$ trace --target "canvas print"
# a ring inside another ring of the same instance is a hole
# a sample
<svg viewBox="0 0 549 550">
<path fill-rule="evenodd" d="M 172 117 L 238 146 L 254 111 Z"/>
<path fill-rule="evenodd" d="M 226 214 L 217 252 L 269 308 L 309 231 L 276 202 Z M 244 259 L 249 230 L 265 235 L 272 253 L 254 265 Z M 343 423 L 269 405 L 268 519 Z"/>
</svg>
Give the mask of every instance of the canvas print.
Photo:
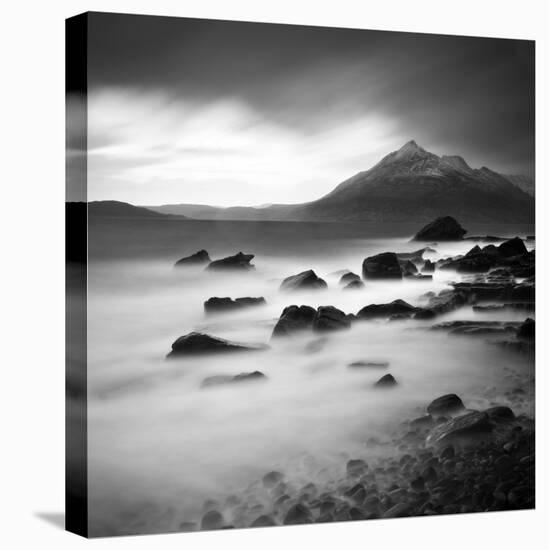
<svg viewBox="0 0 549 550">
<path fill-rule="evenodd" d="M 533 41 L 87 12 L 67 20 L 67 529 L 91 537 L 275 526 L 528 509 L 535 506 L 535 270 L 534 45 Z"/>
</svg>

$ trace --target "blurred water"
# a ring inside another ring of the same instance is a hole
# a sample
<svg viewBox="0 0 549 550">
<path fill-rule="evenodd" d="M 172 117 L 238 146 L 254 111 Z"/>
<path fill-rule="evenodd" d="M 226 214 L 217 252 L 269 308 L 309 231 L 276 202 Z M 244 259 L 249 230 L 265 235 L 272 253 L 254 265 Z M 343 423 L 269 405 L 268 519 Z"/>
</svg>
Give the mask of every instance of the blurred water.
<svg viewBox="0 0 549 550">
<path fill-rule="evenodd" d="M 303 456 L 311 455 L 319 466 L 341 462 L 342 453 L 365 453 L 364 443 L 369 436 L 384 434 L 393 424 L 422 413 L 426 405 L 441 393 L 456 392 L 469 407 L 489 405 L 485 389 L 496 386 L 500 402 L 505 402 L 504 394 L 531 365 L 522 358 L 473 338 L 448 337 L 445 333 L 423 330 L 430 322 L 357 322 L 347 331 L 329 334 L 322 350 L 313 354 L 305 347 L 320 336 L 309 333 L 283 340 L 270 341 L 273 326 L 284 307 L 291 304 L 332 305 L 352 314 L 369 303 L 383 303 L 399 298 L 420 306 L 420 296 L 428 290 L 440 291 L 459 276 L 451 271 L 437 272 L 433 281 L 367 281 L 363 290 L 343 291 L 334 272 L 346 268 L 360 274 L 364 257 L 381 251 L 412 251 L 422 246 L 411 242 L 405 228 L 390 228 L 365 231 L 364 225 L 340 228 L 335 224 L 295 224 L 293 235 L 284 224 L 218 222 L 148 225 L 109 222 L 90 226 L 88 329 L 88 407 L 89 491 L 92 534 L 174 530 L 182 520 L 196 520 L 206 497 L 224 498 L 273 469 L 300 472 Z M 166 361 L 164 357 L 177 337 L 194 330 L 244 343 L 270 343 L 271 349 L 262 352 Z M 235 274 L 206 272 L 203 268 L 173 269 L 174 260 L 205 247 L 214 259 L 240 251 L 256 254 L 254 271 Z M 204 315 L 203 302 L 211 296 L 265 296 L 267 305 L 221 315 Z M 328 290 L 290 293 L 278 291 L 281 278 L 312 268 L 328 282 Z M 206 376 L 254 371 L 266 373 L 268 381 L 200 390 L 200 383 Z M 476 318 L 506 320 L 524 320 L 524 312 L 475 313 L 466 307 L 436 320 Z M 434 259 L 468 251 L 474 242 L 436 244 L 436 252 L 426 256 Z M 387 370 L 347 369 L 348 363 L 360 360 L 386 360 L 391 364 Z M 400 383 L 392 390 L 373 389 L 374 382 L 389 371 Z M 530 233 L 532 228 L 506 228 L 505 235 Z"/>
</svg>

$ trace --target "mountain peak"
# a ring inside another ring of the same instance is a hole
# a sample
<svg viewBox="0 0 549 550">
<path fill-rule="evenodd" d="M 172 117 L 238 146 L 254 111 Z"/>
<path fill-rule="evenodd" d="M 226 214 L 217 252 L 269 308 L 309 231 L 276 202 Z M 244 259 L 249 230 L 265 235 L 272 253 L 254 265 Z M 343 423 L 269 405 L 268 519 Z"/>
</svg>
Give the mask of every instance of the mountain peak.
<svg viewBox="0 0 549 550">
<path fill-rule="evenodd" d="M 405 160 L 419 158 L 423 158 L 430 155 L 427 151 L 418 145 L 414 140 L 410 140 L 401 147 L 401 148 L 390 155 L 391 160 Z"/>
</svg>

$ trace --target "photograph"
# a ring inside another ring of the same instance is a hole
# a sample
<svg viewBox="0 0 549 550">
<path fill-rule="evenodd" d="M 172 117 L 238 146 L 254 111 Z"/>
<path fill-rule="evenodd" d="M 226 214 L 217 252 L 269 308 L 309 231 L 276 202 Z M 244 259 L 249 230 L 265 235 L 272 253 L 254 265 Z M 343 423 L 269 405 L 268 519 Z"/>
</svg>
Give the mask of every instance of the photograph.
<svg viewBox="0 0 549 550">
<path fill-rule="evenodd" d="M 99 12 L 89 11 L 66 20 L 66 529 L 88 537 L 109 537 L 527 510 L 536 507 L 535 291 L 536 241 L 536 44 L 533 40 Z"/>
</svg>

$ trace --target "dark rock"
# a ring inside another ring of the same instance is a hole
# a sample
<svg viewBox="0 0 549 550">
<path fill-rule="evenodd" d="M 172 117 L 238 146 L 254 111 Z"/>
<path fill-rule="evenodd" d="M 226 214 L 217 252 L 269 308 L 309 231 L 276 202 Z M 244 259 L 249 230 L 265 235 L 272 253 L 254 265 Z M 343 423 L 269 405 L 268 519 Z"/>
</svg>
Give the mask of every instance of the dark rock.
<svg viewBox="0 0 549 550">
<path fill-rule="evenodd" d="M 418 308 L 414 316 L 415 319 L 429 319 L 441 314 L 457 309 L 468 303 L 470 303 L 473 299 L 468 292 L 457 290 L 445 289 L 435 296 L 430 297 L 427 304 L 424 309 Z"/>
<path fill-rule="evenodd" d="M 386 374 L 378 380 L 375 384 L 376 387 L 392 387 L 398 384 L 394 377 L 390 374 Z"/>
<path fill-rule="evenodd" d="M 406 260 L 402 262 L 401 261 L 401 266 L 403 274 L 403 276 L 408 277 L 412 276 L 418 273 L 418 270 L 415 264 L 410 260 Z"/>
<path fill-rule="evenodd" d="M 400 315 L 402 314 L 410 316 L 418 311 L 419 309 L 400 299 L 397 299 L 390 303 L 386 304 L 371 304 L 362 308 L 357 314 L 357 318 L 362 319 L 387 318 L 393 315 Z"/>
<path fill-rule="evenodd" d="M 365 287 L 364 283 L 360 280 L 353 280 L 343 287 L 344 290 L 361 289 Z"/>
<path fill-rule="evenodd" d="M 353 281 L 361 281 L 361 277 L 358 275 L 352 272 L 347 272 L 341 276 L 340 281 L 339 279 L 339 284 L 343 284 L 347 285 L 349 283 Z"/>
<path fill-rule="evenodd" d="M 319 278 L 313 270 L 308 270 L 284 279 L 281 284 L 280 289 L 285 291 L 307 289 L 319 289 L 326 288 L 327 284 L 323 279 Z"/>
<path fill-rule="evenodd" d="M 274 526 L 277 524 L 276 523 L 272 517 L 268 515 L 262 515 L 255 519 L 251 525 L 251 527 L 263 527 Z"/>
<path fill-rule="evenodd" d="M 433 417 L 429 414 L 417 418 L 410 421 L 410 427 L 413 428 L 428 428 L 434 425 L 434 421 Z"/>
<path fill-rule="evenodd" d="M 392 278 L 401 279 L 402 277 L 402 269 L 395 253 L 391 252 L 386 252 L 369 257 L 364 260 L 362 266 L 364 279 L 394 279 Z"/>
<path fill-rule="evenodd" d="M 240 252 L 236 254 L 236 255 L 213 261 L 207 266 L 207 269 L 212 270 L 249 270 L 256 268 L 249 262 L 254 258 L 254 254 L 244 254 Z"/>
<path fill-rule="evenodd" d="M 424 253 L 429 252 L 435 253 L 437 251 L 430 247 L 426 247 L 410 252 L 398 253 L 396 254 L 399 260 L 410 260 L 414 262 L 420 262 L 423 258 Z"/>
<path fill-rule="evenodd" d="M 384 513 L 382 517 L 386 519 L 390 518 L 394 518 L 405 517 L 412 515 L 413 510 L 411 504 L 406 502 L 399 502 L 390 508 Z"/>
<path fill-rule="evenodd" d="M 503 336 L 513 333 L 518 329 L 518 323 L 514 322 L 488 321 L 478 321 L 457 320 L 436 324 L 431 327 L 431 330 L 447 330 L 450 334 L 457 335 L 482 336 L 492 335 Z"/>
<path fill-rule="evenodd" d="M 286 307 L 283 311 L 273 330 L 273 337 L 280 336 L 286 336 L 297 331 L 311 329 L 316 312 L 314 308 L 304 305 L 300 306 L 294 305 Z"/>
<path fill-rule="evenodd" d="M 488 416 L 485 412 L 479 412 L 475 411 L 452 419 L 445 423 L 434 428 L 428 438 L 428 442 L 434 444 L 439 444 L 453 442 L 468 442 L 473 439 L 491 432 L 493 427 Z"/>
<path fill-rule="evenodd" d="M 519 326 L 517 333 L 517 338 L 524 340 L 535 340 L 535 322 L 532 318 L 528 318 Z"/>
<path fill-rule="evenodd" d="M 284 474 L 278 471 L 271 471 L 265 475 L 262 479 L 262 484 L 263 482 L 264 487 L 269 488 L 269 489 L 274 487 L 284 479 Z"/>
<path fill-rule="evenodd" d="M 410 487 L 415 491 L 423 491 L 425 488 L 425 480 L 422 476 L 418 476 L 417 478 L 412 479 L 410 483 Z"/>
<path fill-rule="evenodd" d="M 237 298 L 233 300 L 229 297 L 213 297 L 204 302 L 204 308 L 207 313 L 216 312 L 223 312 L 241 309 L 245 307 L 259 305 L 264 305 L 266 302 L 263 297 L 249 297 Z"/>
<path fill-rule="evenodd" d="M 385 361 L 355 361 L 357 362 L 350 363 L 347 367 L 354 368 L 386 368 L 389 366 L 389 362 Z"/>
<path fill-rule="evenodd" d="M 338 330 L 350 328 L 351 324 L 346 314 L 342 311 L 332 306 L 320 306 L 317 310 L 312 323 L 313 330 L 320 332 Z"/>
<path fill-rule="evenodd" d="M 192 332 L 188 334 L 180 337 L 172 344 L 172 350 L 166 357 L 173 358 L 191 355 L 196 355 L 231 352 L 254 351 L 263 350 L 269 347 L 265 345 L 255 345 L 234 343 L 227 340 L 196 332 Z"/>
<path fill-rule="evenodd" d="M 431 260 L 427 259 L 424 264 L 421 272 L 430 273 L 435 271 L 435 265 Z"/>
<path fill-rule="evenodd" d="M 312 523 L 312 516 L 310 511 L 305 505 L 301 504 L 296 504 L 289 509 L 283 521 L 284 525 L 292 525 Z"/>
<path fill-rule="evenodd" d="M 483 411 L 487 414 L 491 421 L 498 422 L 507 422 L 512 421 L 516 418 L 511 408 L 504 406 L 496 406 Z"/>
<path fill-rule="evenodd" d="M 500 254 L 505 257 L 511 257 L 525 254 L 528 252 L 523 240 L 518 237 L 516 237 L 502 243 L 498 248 Z"/>
<path fill-rule="evenodd" d="M 432 401 L 427 407 L 427 411 L 430 415 L 437 416 L 457 413 L 465 409 L 462 401 L 456 394 L 446 394 Z"/>
<path fill-rule="evenodd" d="M 455 450 L 453 446 L 451 445 L 447 445 L 441 450 L 440 455 L 440 459 L 444 461 L 445 460 L 451 459 L 455 457 Z"/>
<path fill-rule="evenodd" d="M 223 526 L 223 516 L 217 511 L 209 511 L 202 517 L 201 522 L 201 526 L 200 526 L 202 530 L 208 530 L 221 529 Z"/>
<path fill-rule="evenodd" d="M 425 226 L 415 235 L 414 240 L 419 241 L 446 241 L 461 240 L 467 231 L 451 216 L 447 216 L 443 217 L 440 217 Z"/>
<path fill-rule="evenodd" d="M 200 250 L 194 254 L 180 259 L 175 264 L 176 267 L 182 267 L 192 265 L 198 265 L 208 263 L 211 261 L 209 256 L 206 250 Z"/>
<path fill-rule="evenodd" d="M 500 304 L 478 305 L 473 306 L 473 311 L 480 313 L 499 311 L 511 310 L 528 311 L 530 312 L 535 311 L 535 303 L 506 303 L 504 304 Z"/>
<path fill-rule="evenodd" d="M 347 462 L 346 469 L 348 475 L 354 477 L 358 477 L 364 474 L 368 469 L 368 464 L 364 460 L 360 459 L 352 459 Z"/>
<path fill-rule="evenodd" d="M 247 373 L 241 373 L 235 376 L 229 375 L 220 375 L 208 377 L 204 379 L 201 385 L 203 388 L 226 384 L 242 382 L 262 380 L 266 380 L 267 378 L 262 372 L 258 371 L 255 371 Z"/>
</svg>

